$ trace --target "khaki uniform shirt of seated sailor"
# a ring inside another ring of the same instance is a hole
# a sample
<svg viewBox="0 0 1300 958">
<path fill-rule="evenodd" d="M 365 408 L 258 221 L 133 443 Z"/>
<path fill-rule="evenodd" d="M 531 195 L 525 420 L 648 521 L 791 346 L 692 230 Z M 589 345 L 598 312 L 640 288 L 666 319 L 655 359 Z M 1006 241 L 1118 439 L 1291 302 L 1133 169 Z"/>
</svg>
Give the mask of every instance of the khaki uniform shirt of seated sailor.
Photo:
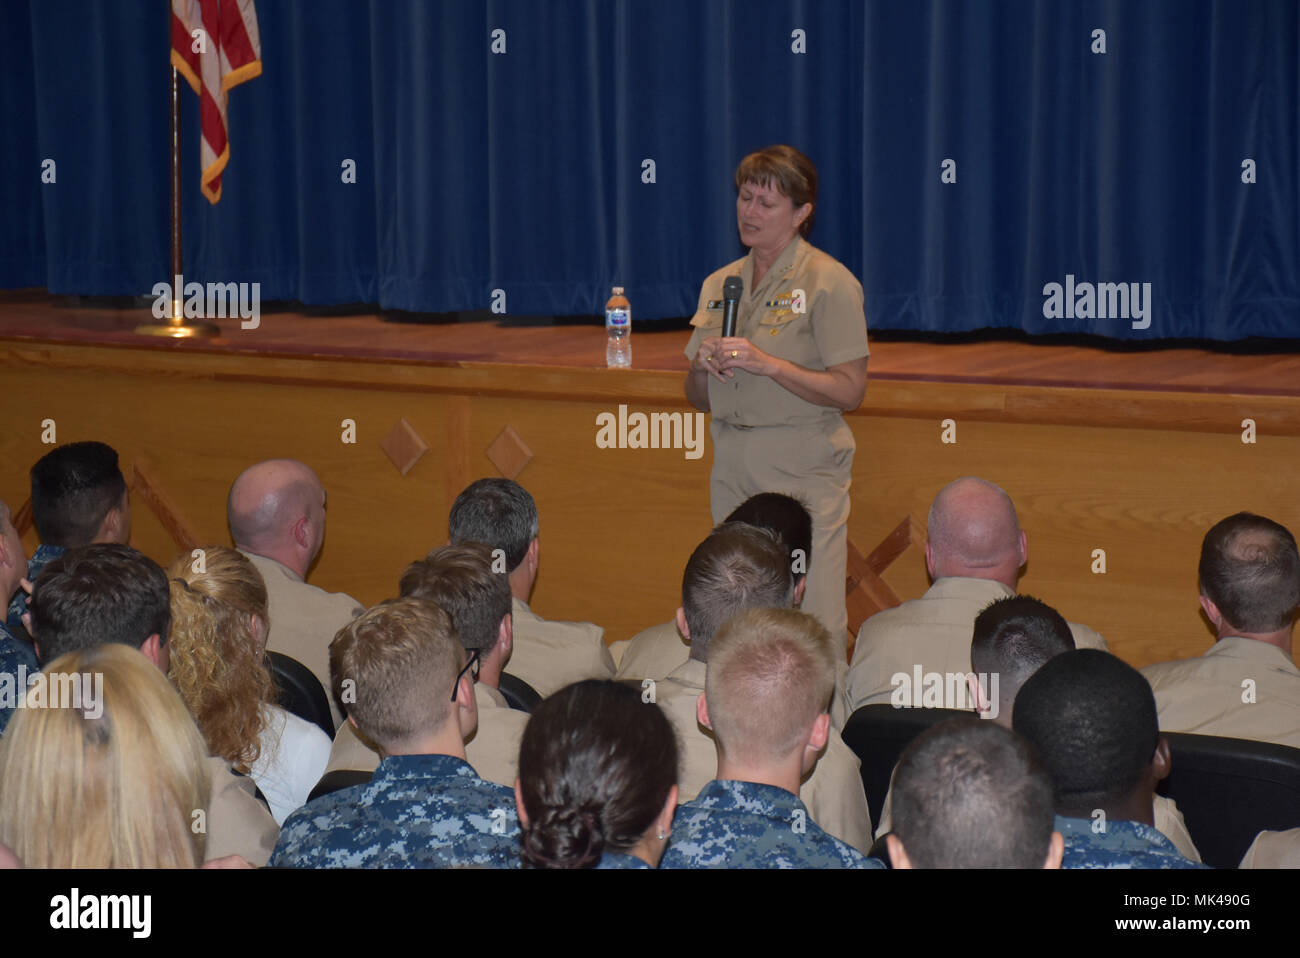
<svg viewBox="0 0 1300 958">
<path fill-rule="evenodd" d="M 799 797 L 807 807 L 812 819 L 827 833 L 867 855 L 872 843 L 870 813 L 860 774 L 860 761 L 832 728 L 825 749 L 811 774 L 802 784 Z M 681 745 L 679 791 L 679 801 L 684 803 L 694 799 L 703 787 L 716 777 L 718 762 L 716 744 L 712 734 L 699 726 L 696 712 L 699 695 L 704 691 L 707 665 L 692 658 L 665 679 L 653 684 L 655 699 L 674 725 Z"/>
<path fill-rule="evenodd" d="M 678 630 L 675 621 L 671 620 L 643 630 L 628 641 L 618 664 L 616 679 L 624 680 L 662 679 L 685 663 L 690 658 L 690 647 Z"/>
<path fill-rule="evenodd" d="M 737 311 L 736 334 L 749 339 L 766 353 L 817 371 L 869 355 L 861 285 L 843 265 L 797 236 L 783 250 L 755 289 L 753 281 L 754 258 L 752 253 L 711 274 L 703 284 L 697 310 L 691 321 L 694 330 L 684 353 L 692 360 L 704 339 L 721 335 L 723 282 L 728 275 L 740 275 L 745 286 Z M 842 416 L 839 410 L 807 402 L 768 377 L 735 370 L 735 377 L 725 384 L 709 378 L 709 399 L 713 420 L 746 427 L 819 423 Z"/>
<path fill-rule="evenodd" d="M 1239 869 L 1300 869 L 1300 827 L 1283 831 L 1263 831 L 1254 840 L 1239 865 Z"/>
<path fill-rule="evenodd" d="M 1240 636 L 1225 636 L 1198 658 L 1148 665 L 1141 670 L 1153 687 L 1161 730 L 1246 739 L 1300 748 L 1300 670 L 1283 649 L 1268 643 Z"/>
<path fill-rule="evenodd" d="M 860 630 L 847 680 L 847 694 L 853 711 L 866 704 L 892 704 L 895 692 L 903 686 L 892 679 L 901 672 L 911 685 L 918 665 L 923 676 L 934 672 L 941 676 L 971 672 L 970 654 L 974 620 L 985 607 L 996 600 L 1017 594 L 1000 581 L 967 577 L 951 576 L 937 579 L 924 595 L 870 617 Z M 1104 638 L 1087 626 L 1068 623 L 1077 648 L 1107 649 Z M 933 704 L 920 702 L 921 689 L 911 689 L 919 704 Z M 943 703 L 947 707 L 969 707 L 960 703 Z"/>
<path fill-rule="evenodd" d="M 529 715 L 524 712 L 510 708 L 500 691 L 478 681 L 474 686 L 478 715 L 477 731 L 466 744 L 466 760 L 479 776 L 488 782 L 513 787 L 516 778 L 520 743 Z M 381 759 L 378 754 L 350 722 L 345 721 L 336 735 L 325 774 L 338 770 L 375 771 Z"/>
<path fill-rule="evenodd" d="M 601 679 L 614 678 L 615 670 L 613 659 L 604 641 L 604 629 L 594 623 L 547 620 L 533 612 L 526 603 L 516 597 L 512 602 L 513 648 L 507 671 L 526 682 L 543 698 L 570 684 L 587 679 Z"/>
<path fill-rule="evenodd" d="M 256 797 L 256 786 L 251 778 L 234 773 L 225 759 L 210 755 L 208 759 L 211 781 L 210 800 L 206 818 L 207 836 L 206 859 L 210 860 L 238 854 L 257 868 L 266 865 L 276 844 L 280 829 L 270 811 Z"/>
</svg>

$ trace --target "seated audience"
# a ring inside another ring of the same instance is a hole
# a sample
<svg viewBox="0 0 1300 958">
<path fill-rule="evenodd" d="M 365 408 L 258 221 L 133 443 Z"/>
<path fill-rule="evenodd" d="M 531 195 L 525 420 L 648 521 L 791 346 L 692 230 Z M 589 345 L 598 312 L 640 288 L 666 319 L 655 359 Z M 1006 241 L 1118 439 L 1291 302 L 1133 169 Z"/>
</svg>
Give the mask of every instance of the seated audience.
<svg viewBox="0 0 1300 958">
<path fill-rule="evenodd" d="M 662 862 L 664 868 L 862 868 L 883 866 L 818 827 L 814 812 L 799 799 L 801 781 L 812 769 L 831 734 L 828 709 L 834 690 L 835 650 L 827 630 L 812 616 L 792 609 L 751 609 L 729 619 L 711 639 L 704 693 L 697 702 L 697 721 L 715 733 L 717 775 L 677 811 L 671 842 Z"/>
<path fill-rule="evenodd" d="M 1154 690 L 1161 727 L 1166 730 L 1253 740 L 1300 748 L 1300 670 L 1293 659 L 1292 636 L 1300 593 L 1300 560 L 1295 539 L 1286 528 L 1266 518 L 1242 512 L 1221 520 L 1205 536 L 1199 561 L 1200 603 L 1215 630 L 1217 642 L 1201 657 L 1149 665 L 1142 670 Z"/>
<path fill-rule="evenodd" d="M 786 548 L 771 532 L 740 523 L 725 523 L 713 531 L 692 553 L 682 579 L 682 607 L 677 610 L 677 625 L 690 640 L 690 659 L 661 682 L 648 681 L 648 688 L 675 726 L 682 745 L 682 765 L 679 786 L 683 800 L 693 799 L 716 773 L 716 749 L 714 736 L 698 723 L 696 705 L 705 685 L 711 643 L 716 633 L 731 617 L 752 608 L 791 608 L 794 585 Z M 825 742 L 825 750 L 804 783 L 801 795 L 818 824 L 833 836 L 865 853 L 871 846 L 871 820 L 857 756 L 845 745 L 838 731 L 832 728 Z"/>
<path fill-rule="evenodd" d="M 130 543 L 131 515 L 128 489 L 118 463 L 118 454 L 113 448 L 101 442 L 83 441 L 60 446 L 43 456 L 31 469 L 31 515 L 40 543 L 28 564 L 26 578 L 33 583 L 47 563 L 68 549 L 95 543 Z M 27 592 L 15 594 L 6 614 L 10 632 L 16 632 L 24 627 L 21 619 L 27 610 Z"/>
<path fill-rule="evenodd" d="M 205 829 L 194 827 L 204 814 L 210 792 L 208 759 L 203 740 L 180 698 L 157 669 L 125 644 L 107 643 L 57 657 L 46 669 L 50 707 L 17 709 L 0 756 L 0 839 L 30 868 L 195 868 L 205 860 Z"/>
<path fill-rule="evenodd" d="M 1055 790 L 1056 828 L 1065 838 L 1064 868 L 1148 868 L 1181 869 L 1206 867 L 1181 856 L 1171 841 L 1154 827 L 1153 798 L 1156 784 L 1169 774 L 1171 763 L 1168 745 L 1160 733 L 1151 687 L 1139 672 L 1111 654 L 1093 649 L 1081 649 L 1057 654 L 1026 681 L 1016 699 L 1012 726 L 1034 747 L 1052 775 Z"/>
<path fill-rule="evenodd" d="M 171 599 L 170 677 L 195 718 L 212 754 L 225 759 L 237 772 L 251 776 L 266 799 L 277 825 L 303 804 L 324 771 L 332 743 L 320 728 L 275 704 L 276 690 L 264 647 L 268 628 L 267 593 L 259 572 L 245 556 L 227 548 L 214 546 L 203 549 L 203 571 L 197 571 L 192 552 L 183 552 L 169 567 Z"/>
<path fill-rule="evenodd" d="M 12 522 L 8 504 L 0 499 L 0 605 L 8 606 L 10 597 L 20 592 L 27 569 L 27 561 L 20 538 Z M 11 676 L 14 689 L 25 689 L 27 676 L 40 670 L 24 629 L 10 630 L 4 622 L 0 622 L 0 674 Z M 13 710 L 16 699 L 0 696 L 0 735 L 4 732 Z"/>
<path fill-rule="evenodd" d="M 607 680 L 588 680 L 566 687 L 543 701 L 529 719 L 522 739 L 515 793 L 522 834 L 522 863 L 535 868 L 652 868 L 658 865 L 670 834 L 677 800 L 677 745 L 674 730 L 657 705 L 644 703 L 639 692 L 632 687 Z"/>
<path fill-rule="evenodd" d="M 324 544 L 326 493 L 315 473 L 305 464 L 292 460 L 270 460 L 250 466 L 231 485 L 228 502 L 228 519 L 234 546 L 252 562 L 264 580 L 269 599 L 270 631 L 265 641 L 268 649 L 296 659 L 316 676 L 325 690 L 336 727 L 343 719 L 342 707 L 330 697 L 329 644 L 337 632 L 363 610 L 359 602 L 344 593 L 329 593 L 305 581 Z"/>
<path fill-rule="evenodd" d="M 490 551 L 485 544 L 471 542 L 461 546 L 446 546 L 433 550 L 426 558 L 411 564 L 400 578 L 400 596 L 430 599 L 450 616 L 457 636 L 473 664 L 474 693 L 478 715 L 477 729 L 466 744 L 466 758 L 478 774 L 487 781 L 512 787 L 516 779 L 520 740 L 528 720 L 527 713 L 511 708 L 498 689 L 502 673 L 512 654 L 511 595 L 506 574 L 492 572 Z M 373 771 L 381 760 L 374 745 L 366 741 L 351 723 L 345 722 L 336 735 L 327 770 L 349 769 Z"/>
<path fill-rule="evenodd" d="M 170 596 L 166 574 L 158 565 L 138 551 L 121 544 L 97 544 L 69 550 L 49 563 L 36 581 L 31 600 L 31 619 L 37 659 L 45 665 L 65 654 L 117 643 L 137 650 L 166 675 L 170 666 Z M 265 864 L 273 848 L 278 829 L 268 809 L 256 797 L 256 787 L 251 779 L 233 773 L 228 763 L 220 756 L 209 756 L 211 794 L 206 806 L 207 854 L 211 860 L 236 855 L 257 866 Z"/>
<path fill-rule="evenodd" d="M 500 561 L 508 573 L 512 597 L 513 653 L 510 671 L 544 697 L 571 683 L 588 678 L 611 678 L 615 672 L 613 660 L 603 638 L 605 630 L 591 623 L 544 620 L 530 609 L 528 602 L 538 574 L 539 556 L 539 518 L 533 497 L 515 481 L 501 478 L 486 478 L 475 481 L 457 496 L 450 512 L 449 525 L 451 543 L 481 542 L 495 550 L 492 561 Z"/>
<path fill-rule="evenodd" d="M 899 687 L 894 676 L 912 677 L 918 664 L 922 673 L 965 674 L 970 655 L 971 627 L 976 615 L 993 600 L 1014 595 L 1020 571 L 1027 560 L 1027 538 L 1019 526 L 1014 504 L 1004 490 L 980 478 L 967 477 L 955 480 L 937 494 L 929 514 L 926 553 L 927 570 L 934 583 L 924 595 L 870 617 L 860 629 L 846 683 L 850 713 L 865 704 L 890 703 Z M 1105 640 L 1087 626 L 1069 625 L 1077 647 L 1106 648 Z M 970 708 L 966 701 L 943 702 L 945 708 Z"/>
<path fill-rule="evenodd" d="M 362 614 L 339 633 L 329 647 L 335 694 L 347 707 L 349 719 L 384 755 L 370 782 L 337 791 L 309 802 L 286 820 L 270 865 L 303 868 L 414 868 L 470 866 L 515 867 L 519 859 L 519 827 L 512 790 L 482 780 L 467 762 L 464 743 L 476 728 L 477 716 L 469 661 L 447 614 L 429 600 L 413 598 L 390 600 Z"/>
<path fill-rule="evenodd" d="M 886 841 L 894 868 L 981 868 L 1060 869 L 1064 839 L 1054 829 L 1052 778 L 1024 740 L 1001 726 L 969 717 L 945 721 L 927 730 L 910 743 L 897 764 L 893 786 L 895 826 Z"/>
<path fill-rule="evenodd" d="M 997 600 L 979 613 L 975 620 L 971 646 L 971 672 L 966 676 L 978 715 L 1011 730 L 1015 698 L 1026 680 L 1052 657 L 1075 648 L 1069 624 L 1057 611 L 1039 600 L 1027 595 L 1018 595 Z M 1195 862 L 1201 860 L 1179 810 L 1172 799 L 1157 794 L 1154 798 L 1155 827 L 1173 842 L 1181 854 Z M 877 838 L 892 830 L 892 783 L 881 813 Z"/>
</svg>

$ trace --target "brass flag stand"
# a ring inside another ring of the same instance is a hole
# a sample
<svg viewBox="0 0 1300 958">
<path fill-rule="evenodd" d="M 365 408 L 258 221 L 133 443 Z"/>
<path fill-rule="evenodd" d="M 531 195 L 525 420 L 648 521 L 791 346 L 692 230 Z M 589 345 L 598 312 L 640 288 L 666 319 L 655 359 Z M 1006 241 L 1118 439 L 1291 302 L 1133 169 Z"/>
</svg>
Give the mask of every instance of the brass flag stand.
<svg viewBox="0 0 1300 958">
<path fill-rule="evenodd" d="M 183 291 L 180 287 L 182 275 L 180 147 L 179 142 L 180 113 L 177 70 L 173 65 L 171 83 L 170 138 L 171 158 L 170 250 L 171 256 L 171 297 L 170 320 L 162 323 L 146 323 L 136 326 L 136 334 L 174 338 L 214 337 L 220 335 L 220 328 L 215 324 L 198 320 L 186 321 L 183 311 Z"/>
</svg>

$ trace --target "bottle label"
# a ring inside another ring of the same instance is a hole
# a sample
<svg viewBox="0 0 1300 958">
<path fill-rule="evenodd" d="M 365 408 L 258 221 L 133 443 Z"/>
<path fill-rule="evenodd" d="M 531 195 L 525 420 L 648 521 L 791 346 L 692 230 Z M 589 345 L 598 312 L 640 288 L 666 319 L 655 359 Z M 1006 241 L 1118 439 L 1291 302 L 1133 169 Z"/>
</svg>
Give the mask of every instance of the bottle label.
<svg viewBox="0 0 1300 958">
<path fill-rule="evenodd" d="M 627 328 L 630 324 L 630 312 L 625 309 L 612 309 L 606 311 L 606 316 L 607 328 Z"/>
</svg>

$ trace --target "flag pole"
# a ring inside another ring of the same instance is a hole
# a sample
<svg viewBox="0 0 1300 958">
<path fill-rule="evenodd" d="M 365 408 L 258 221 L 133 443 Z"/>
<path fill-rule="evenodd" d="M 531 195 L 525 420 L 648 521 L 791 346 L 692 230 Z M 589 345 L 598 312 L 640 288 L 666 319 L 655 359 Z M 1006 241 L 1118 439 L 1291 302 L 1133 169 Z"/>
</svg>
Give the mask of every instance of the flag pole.
<svg viewBox="0 0 1300 958">
<path fill-rule="evenodd" d="M 171 69 L 170 154 L 171 189 L 170 198 L 170 259 L 171 273 L 166 282 L 173 287 L 168 321 L 164 323 L 144 323 L 135 328 L 137 334 L 176 338 L 212 337 L 220 334 L 220 328 L 214 324 L 198 320 L 187 323 L 183 311 L 183 290 L 175 287 L 182 276 L 181 211 L 180 109 L 178 72 L 174 65 Z"/>
</svg>

